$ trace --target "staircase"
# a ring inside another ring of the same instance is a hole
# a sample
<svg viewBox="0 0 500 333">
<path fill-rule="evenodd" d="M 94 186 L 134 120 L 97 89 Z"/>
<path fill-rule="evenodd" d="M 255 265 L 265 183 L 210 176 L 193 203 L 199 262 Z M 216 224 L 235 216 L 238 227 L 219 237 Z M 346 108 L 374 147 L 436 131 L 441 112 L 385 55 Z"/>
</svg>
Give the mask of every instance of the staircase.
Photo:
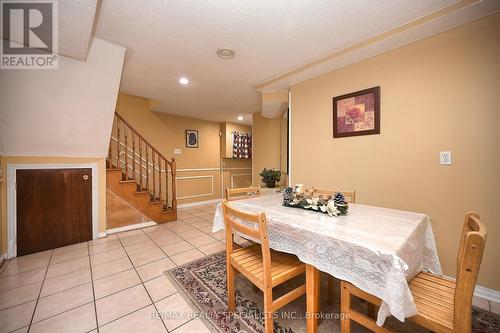
<svg viewBox="0 0 500 333">
<path fill-rule="evenodd" d="M 115 112 L 107 162 L 107 188 L 133 206 L 148 218 L 158 223 L 164 223 L 177 220 L 176 186 L 175 182 L 176 172 L 176 163 L 173 157 L 170 161 L 166 158 L 146 140 L 144 136 L 131 126 L 122 116 Z"/>
</svg>

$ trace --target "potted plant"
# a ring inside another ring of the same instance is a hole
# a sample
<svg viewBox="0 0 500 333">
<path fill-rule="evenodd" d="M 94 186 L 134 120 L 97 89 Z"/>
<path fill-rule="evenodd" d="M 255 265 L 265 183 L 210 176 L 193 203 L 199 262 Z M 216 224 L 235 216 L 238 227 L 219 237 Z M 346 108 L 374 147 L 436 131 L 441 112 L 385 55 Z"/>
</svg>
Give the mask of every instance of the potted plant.
<svg viewBox="0 0 500 333">
<path fill-rule="evenodd" d="M 276 182 L 280 181 L 281 175 L 281 171 L 277 171 L 273 169 L 269 170 L 268 171 L 265 167 L 262 172 L 259 174 L 262 178 L 262 182 L 266 184 L 266 187 L 270 188 L 274 188 L 276 184 Z"/>
</svg>

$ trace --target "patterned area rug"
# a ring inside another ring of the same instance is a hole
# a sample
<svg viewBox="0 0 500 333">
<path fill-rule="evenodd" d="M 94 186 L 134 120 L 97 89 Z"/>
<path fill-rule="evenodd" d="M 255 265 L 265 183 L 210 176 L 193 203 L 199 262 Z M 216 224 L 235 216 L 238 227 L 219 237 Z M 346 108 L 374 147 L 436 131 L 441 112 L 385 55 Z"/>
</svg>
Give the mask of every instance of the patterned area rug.
<svg viewBox="0 0 500 333">
<path fill-rule="evenodd" d="M 183 296 L 200 310 L 200 316 L 211 330 L 215 332 L 263 332 L 263 326 L 263 298 L 261 291 L 254 291 L 252 284 L 240 274 L 237 275 L 236 282 L 237 296 L 236 294 L 237 309 L 235 315 L 230 315 L 227 311 L 226 273 L 225 252 L 221 252 L 189 263 L 166 272 L 166 274 Z M 274 325 L 274 332 L 306 332 L 305 307 L 305 296 L 302 296 L 278 311 L 275 316 Z M 333 305 L 327 305 L 323 296 L 320 307 L 322 320 L 318 328 L 318 332 L 340 332 L 340 311 L 339 288 L 338 283 L 335 287 L 335 301 Z M 500 316 L 474 307 L 473 316 L 473 332 L 482 333 L 500 332 Z M 410 323 L 403 324 L 393 318 L 386 320 L 387 327 L 396 332 L 407 333 L 413 332 L 424 333 L 428 331 Z M 304 282 L 304 278 L 300 277 L 275 289 L 274 298 L 278 297 Z M 370 332 L 353 322 L 352 327 L 352 332 Z M 360 300 L 355 306 L 363 312 L 367 305 Z M 326 290 L 326 276 L 322 276 L 321 280 L 325 285 L 321 285 L 321 290 Z"/>
</svg>

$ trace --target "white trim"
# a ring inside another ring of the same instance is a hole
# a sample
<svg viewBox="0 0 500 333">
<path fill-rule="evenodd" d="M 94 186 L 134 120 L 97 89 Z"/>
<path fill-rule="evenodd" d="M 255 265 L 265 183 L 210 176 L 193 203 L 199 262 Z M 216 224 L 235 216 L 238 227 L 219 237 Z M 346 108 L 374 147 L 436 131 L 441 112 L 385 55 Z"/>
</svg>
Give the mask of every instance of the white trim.
<svg viewBox="0 0 500 333">
<path fill-rule="evenodd" d="M 212 203 L 222 202 L 222 199 L 211 199 L 213 200 L 199 201 L 190 203 L 182 204 L 177 206 L 178 210 L 180 208 L 192 207 L 195 206 L 204 205 Z"/>
<path fill-rule="evenodd" d="M 26 164 L 17 163 L 13 164 L 7 164 L 7 244 L 8 250 L 7 255 L 9 259 L 17 256 L 17 233 L 16 226 L 17 214 L 16 191 L 16 171 L 26 169 L 71 169 L 90 168 L 92 171 L 92 239 L 98 239 L 99 217 L 99 209 L 98 205 L 99 199 L 99 193 L 98 189 L 99 185 L 99 176 L 97 163 L 67 164 Z"/>
<path fill-rule="evenodd" d="M 495 302 L 500 303 L 500 291 L 481 286 L 476 284 L 474 292 L 474 296 L 482 298 L 491 301 Z M 444 275 L 445 277 L 450 279 L 455 280 L 455 277 L 448 276 Z"/>
<path fill-rule="evenodd" d="M 231 174 L 231 188 L 234 188 L 234 177 L 237 176 L 252 176 L 252 173 L 248 173 L 244 174 Z"/>
<path fill-rule="evenodd" d="M 103 238 L 107 237 L 107 232 L 99 232 L 98 237 L 99 238 Z"/>
<path fill-rule="evenodd" d="M 486 299 L 493 302 L 500 303 L 500 291 L 499 291 L 481 286 L 480 285 L 476 285 L 474 293 L 475 296 Z"/>
<path fill-rule="evenodd" d="M 147 222 L 139 223 L 116 228 L 110 229 L 107 230 L 107 234 L 109 235 L 121 232 L 133 230 L 147 227 L 159 225 L 155 222 L 153 221 L 149 221 Z"/>
<path fill-rule="evenodd" d="M 178 180 L 191 179 L 211 178 L 211 192 L 207 194 L 201 194 L 193 195 L 189 196 L 177 197 L 177 200 L 193 198 L 208 196 L 213 196 L 214 194 L 214 176 L 212 175 L 205 175 L 201 176 L 190 176 L 176 177 L 175 181 L 176 183 L 176 189 L 178 189 Z"/>
</svg>

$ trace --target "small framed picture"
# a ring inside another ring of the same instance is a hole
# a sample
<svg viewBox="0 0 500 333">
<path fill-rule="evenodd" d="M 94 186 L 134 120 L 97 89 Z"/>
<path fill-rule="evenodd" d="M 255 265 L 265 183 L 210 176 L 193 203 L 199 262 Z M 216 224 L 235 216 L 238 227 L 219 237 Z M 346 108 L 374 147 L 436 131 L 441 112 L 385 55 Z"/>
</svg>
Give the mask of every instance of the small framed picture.
<svg viewBox="0 0 500 333">
<path fill-rule="evenodd" d="M 198 131 L 196 130 L 186 130 L 186 147 L 189 148 L 198 148 L 199 146 L 199 142 Z"/>
<path fill-rule="evenodd" d="M 335 138 L 374 134 L 380 134 L 380 86 L 351 93 L 333 98 L 333 137 Z"/>
</svg>

